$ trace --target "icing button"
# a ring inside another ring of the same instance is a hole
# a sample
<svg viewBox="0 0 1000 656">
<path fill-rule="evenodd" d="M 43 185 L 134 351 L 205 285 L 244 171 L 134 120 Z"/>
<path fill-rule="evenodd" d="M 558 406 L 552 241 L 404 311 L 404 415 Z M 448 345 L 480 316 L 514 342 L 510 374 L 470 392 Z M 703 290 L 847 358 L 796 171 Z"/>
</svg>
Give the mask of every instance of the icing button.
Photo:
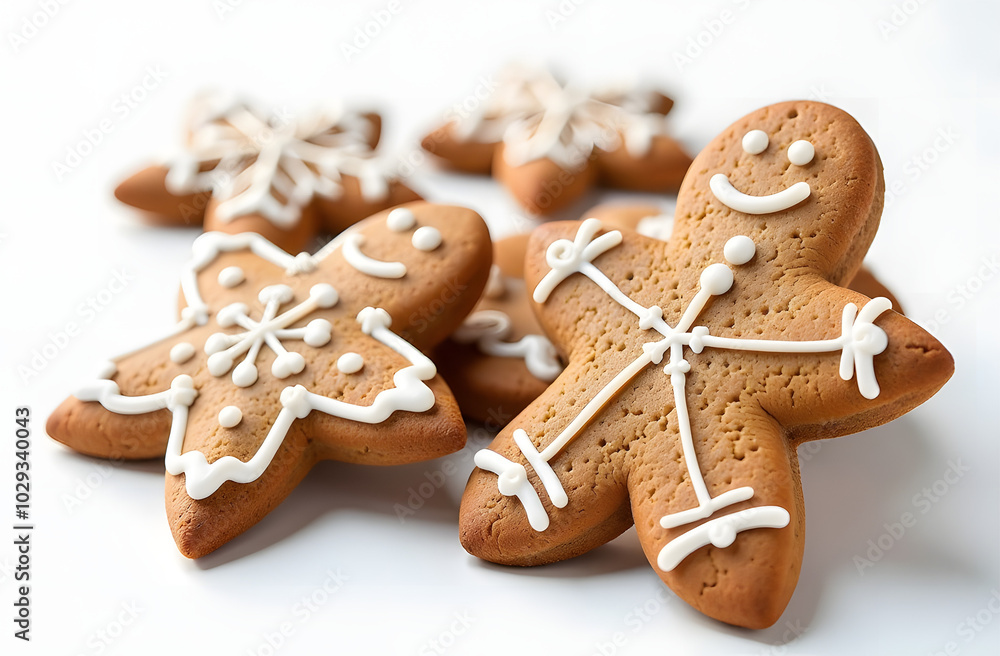
<svg viewBox="0 0 1000 656">
<path fill-rule="evenodd" d="M 219 413 L 218 418 L 219 425 L 225 428 L 232 428 L 238 425 L 242 420 L 242 412 L 238 407 L 232 405 L 224 407 Z"/>
</svg>

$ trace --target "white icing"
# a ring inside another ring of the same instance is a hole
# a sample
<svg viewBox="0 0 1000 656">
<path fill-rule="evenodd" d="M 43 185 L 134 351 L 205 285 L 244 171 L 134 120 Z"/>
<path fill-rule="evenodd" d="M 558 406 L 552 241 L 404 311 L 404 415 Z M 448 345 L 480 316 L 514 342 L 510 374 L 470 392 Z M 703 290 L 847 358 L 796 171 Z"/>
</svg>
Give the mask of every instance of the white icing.
<svg viewBox="0 0 1000 656">
<path fill-rule="evenodd" d="M 778 506 L 763 506 L 750 508 L 711 520 L 690 530 L 667 543 L 658 554 L 657 565 L 662 571 L 671 571 L 689 555 L 698 549 L 709 544 L 722 548 L 730 546 L 735 540 L 737 533 L 754 528 L 783 528 L 789 523 L 790 517 L 788 511 Z"/>
<path fill-rule="evenodd" d="M 749 131 L 745 134 L 742 140 L 742 146 L 745 152 L 752 155 L 756 155 L 762 153 L 767 147 L 769 143 L 769 138 L 766 132 L 758 129 Z"/>
<path fill-rule="evenodd" d="M 491 356 L 509 358 L 523 358 L 530 373 L 541 380 L 549 382 L 555 379 L 563 369 L 554 346 L 545 336 L 532 334 L 526 335 L 516 342 L 505 341 L 509 336 L 512 326 L 509 316 L 497 310 L 483 310 L 472 313 L 452 335 L 454 342 L 465 344 L 474 343 L 481 352 Z"/>
<path fill-rule="evenodd" d="M 225 407 L 219 412 L 218 421 L 221 427 L 226 428 L 232 428 L 238 425 L 242 420 L 242 411 L 236 406 L 231 405 Z"/>
<path fill-rule="evenodd" d="M 364 236 L 357 232 L 353 232 L 346 235 L 340 244 L 339 250 L 347 263 L 360 272 L 375 277 L 393 279 L 405 277 L 407 270 L 405 264 L 398 262 L 389 262 L 376 260 L 367 256 L 360 250 L 365 242 Z"/>
<path fill-rule="evenodd" d="M 177 364 L 182 364 L 190 360 L 194 355 L 196 351 L 195 346 L 188 342 L 179 342 L 171 348 L 169 355 L 170 360 Z"/>
<path fill-rule="evenodd" d="M 245 279 L 245 274 L 242 268 L 235 266 L 230 266 L 221 270 L 218 275 L 218 283 L 225 288 L 232 288 L 242 283 Z"/>
<path fill-rule="evenodd" d="M 654 216 L 643 217 L 636 226 L 636 231 L 645 236 L 658 239 L 665 241 L 669 240 L 672 233 L 674 221 L 673 215 L 667 214 L 663 214 Z"/>
<path fill-rule="evenodd" d="M 209 309 L 202 297 L 197 280 L 197 274 L 214 261 L 221 253 L 242 250 L 249 250 L 262 259 L 284 270 L 288 276 L 313 271 L 322 258 L 303 253 L 293 257 L 256 233 L 244 233 L 233 235 L 217 232 L 209 232 L 201 234 L 194 242 L 192 248 L 192 258 L 181 274 L 181 289 L 188 306 L 185 311 L 189 313 L 191 321 L 198 325 L 205 325 L 209 319 Z"/>
<path fill-rule="evenodd" d="M 232 380 L 238 387 L 249 387 L 257 381 L 258 373 L 255 361 L 263 346 L 267 345 L 276 355 L 271 368 L 272 375 L 281 380 L 304 370 L 305 360 L 302 354 L 286 351 L 282 339 L 300 339 L 317 348 L 330 342 L 332 326 L 325 319 L 316 319 L 303 328 L 288 328 L 315 310 L 333 307 L 338 301 L 337 291 L 327 283 L 312 286 L 308 299 L 278 315 L 279 308 L 293 299 L 292 289 L 286 285 L 272 285 L 261 290 L 258 300 L 264 307 L 259 320 L 250 319 L 248 307 L 242 303 L 235 303 L 221 309 L 217 315 L 217 323 L 224 328 L 238 326 L 244 328 L 246 332 L 230 333 L 219 332 L 212 334 L 206 341 L 204 349 L 209 356 L 207 364 L 209 372 L 214 376 L 221 376 L 233 369 Z M 245 353 L 247 357 L 233 368 L 235 358 Z"/>
<path fill-rule="evenodd" d="M 549 518 L 535 489 L 528 480 L 526 471 L 522 464 L 515 463 L 488 449 L 484 449 L 477 452 L 474 457 L 474 461 L 477 466 L 498 475 L 497 485 L 500 492 L 506 496 L 514 496 L 518 498 L 527 515 L 530 526 L 537 531 L 543 531 L 549 527 Z"/>
<path fill-rule="evenodd" d="M 779 192 L 763 196 L 753 196 L 745 194 L 734 187 L 726 174 L 720 173 L 714 175 L 710 180 L 710 188 L 717 199 L 725 205 L 734 210 L 750 214 L 766 214 L 778 212 L 791 208 L 809 197 L 811 189 L 807 182 L 799 182 Z"/>
<path fill-rule="evenodd" d="M 362 356 L 355 352 L 348 352 L 339 357 L 336 364 L 339 372 L 346 374 L 353 374 L 359 372 L 364 366 L 364 360 Z"/>
<path fill-rule="evenodd" d="M 731 237 L 724 246 L 724 257 L 729 264 L 738 265 L 743 265 L 750 261 L 754 256 L 756 252 L 756 246 L 752 239 L 743 235 Z"/>
<path fill-rule="evenodd" d="M 787 153 L 790 163 L 796 165 L 803 166 L 811 162 L 815 154 L 815 148 L 809 141 L 803 140 L 799 140 L 792 143 L 789 147 Z"/>
<path fill-rule="evenodd" d="M 368 142 L 373 125 L 363 116 L 332 105 L 294 120 L 287 116 L 270 116 L 234 99 L 209 96 L 196 99 L 186 147 L 168 164 L 167 189 L 176 194 L 211 191 L 216 202 L 215 215 L 224 222 L 241 216 L 258 214 L 282 229 L 293 226 L 300 220 L 302 208 L 317 195 L 335 199 L 343 194 L 342 175 L 357 177 L 364 200 L 375 201 L 387 199 L 389 183 L 397 178 L 375 156 Z"/>
<path fill-rule="evenodd" d="M 486 286 L 483 294 L 485 298 L 494 300 L 502 298 L 507 293 L 505 278 L 499 266 L 495 264 L 491 266 Z"/>
<path fill-rule="evenodd" d="M 301 385 L 285 388 L 279 397 L 282 407 L 257 452 L 246 462 L 228 455 L 210 463 L 198 449 L 182 453 L 190 408 L 199 394 L 188 374 L 175 377 L 168 390 L 147 395 L 123 396 L 116 382 L 103 378 L 82 385 L 74 394 L 79 400 L 98 402 L 109 411 L 121 414 L 144 414 L 167 408 L 173 415 L 164 459 L 167 472 L 173 475 L 185 475 L 185 488 L 192 499 L 205 499 L 229 481 L 243 485 L 257 480 L 269 465 L 296 418 L 304 418 L 313 410 L 361 423 L 380 423 L 397 411 L 424 412 L 435 406 L 434 392 L 424 383 L 436 375 L 436 367 L 425 355 L 389 329 L 391 318 L 384 309 L 367 307 L 356 316 L 362 332 L 404 357 L 411 364 L 392 375 L 395 387 L 380 391 L 369 406 L 360 406 L 315 394 Z M 291 374 L 298 367 L 296 355 L 285 350 L 280 339 L 301 339 L 314 347 L 329 343 L 331 326 L 327 320 L 315 319 L 303 328 L 287 328 L 315 310 L 337 304 L 337 292 L 327 283 L 312 286 L 309 298 L 278 315 L 279 307 L 294 300 L 291 288 L 285 285 L 272 285 L 261 290 L 257 300 L 264 306 L 259 321 L 250 320 L 246 304 L 232 303 L 215 313 L 221 326 L 241 326 L 246 332 L 233 335 L 218 333 L 207 340 L 206 349 L 214 356 L 234 347 L 225 345 L 238 338 L 240 346 L 231 351 L 226 373 L 237 355 L 248 354 L 238 368 L 249 371 L 263 343 L 277 354 L 272 373 L 278 377 Z M 200 295 L 197 274 L 211 264 L 221 253 L 246 249 L 292 276 L 314 269 L 320 257 L 292 257 L 257 234 L 228 235 L 220 233 L 205 233 L 193 244 L 193 255 L 182 277 L 182 291 L 188 304 L 167 339 L 210 321 L 211 310 Z M 232 406 L 221 409 L 218 418 L 222 427 L 234 420 Z M 117 368 L 113 361 L 100 368 L 106 378 L 115 375 Z"/>
<path fill-rule="evenodd" d="M 621 234 L 616 231 L 597 236 L 602 226 L 595 218 L 582 223 L 574 240 L 560 239 L 550 244 L 545 259 L 551 268 L 533 292 L 535 301 L 544 304 L 557 286 L 576 273 L 586 276 L 638 319 L 639 329 L 655 331 L 650 340 L 642 345 L 642 354 L 611 378 L 548 445 L 539 452 L 522 429 L 514 429 L 514 442 L 536 474 L 555 508 L 565 507 L 569 500 L 556 473 L 549 464 L 624 388 L 650 365 L 659 365 L 670 352 L 662 371 L 670 376 L 683 456 L 698 505 L 663 517 L 660 522 L 664 528 L 674 528 L 704 519 L 731 505 L 751 499 L 755 491 L 749 487 L 736 488 L 712 497 L 697 462 L 685 390 L 686 378 L 692 366 L 683 356 L 685 346 L 697 354 L 708 348 L 779 353 L 808 353 L 841 352 L 839 376 L 846 381 L 856 377 L 860 394 L 869 400 L 878 396 L 879 389 L 874 370 L 874 356 L 883 352 L 889 343 L 886 333 L 873 322 L 892 305 L 886 298 L 871 299 L 860 311 L 850 302 L 843 309 L 841 336 L 834 338 L 801 342 L 716 337 L 705 327 L 694 324 L 713 296 L 725 295 L 735 282 L 732 270 L 726 264 L 714 263 L 702 270 L 700 287 L 673 328 L 664 321 L 659 306 L 643 307 L 624 294 L 592 261 L 621 242 Z M 789 524 L 788 510 L 777 506 L 757 506 L 711 520 L 667 542 L 658 555 L 658 566 L 667 572 L 700 547 L 710 544 L 723 548 L 733 543 L 738 532 L 758 528 L 780 528 Z M 499 475 L 498 488 L 505 496 L 516 496 L 524 507 L 531 527 L 542 532 L 549 524 L 547 513 L 523 466 L 493 452 L 481 452 L 474 458 L 478 466 Z M 734 262 L 754 254 L 739 237 L 726 244 Z"/>
<path fill-rule="evenodd" d="M 488 143 L 504 142 L 504 158 L 514 167 L 541 159 L 548 159 L 568 170 L 580 169 L 596 148 L 608 151 L 624 146 L 630 154 L 639 158 L 647 153 L 655 136 L 665 133 L 665 118 L 652 111 L 655 95 L 639 90 L 592 92 L 562 84 L 547 72 L 520 67 L 502 71 L 494 91 L 474 112 L 464 112 L 453 126 L 458 139 Z"/>
<path fill-rule="evenodd" d="M 422 226 L 415 231 L 412 237 L 412 244 L 414 248 L 423 251 L 432 251 L 439 247 L 442 242 L 442 236 L 439 230 L 431 226 Z"/>
<path fill-rule="evenodd" d="M 412 211 L 406 208 L 396 208 L 389 212 L 386 221 L 388 228 L 395 232 L 405 232 L 413 228 L 416 222 L 415 217 Z"/>
</svg>

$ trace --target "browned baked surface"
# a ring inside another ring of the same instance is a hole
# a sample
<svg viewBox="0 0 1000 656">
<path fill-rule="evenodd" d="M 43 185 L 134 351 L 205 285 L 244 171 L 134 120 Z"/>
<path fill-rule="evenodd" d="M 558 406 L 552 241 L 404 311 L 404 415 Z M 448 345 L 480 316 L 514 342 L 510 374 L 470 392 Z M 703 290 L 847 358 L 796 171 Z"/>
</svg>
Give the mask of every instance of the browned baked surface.
<svg viewBox="0 0 1000 656">
<path fill-rule="evenodd" d="M 460 537 L 466 549 L 481 558 L 510 565 L 535 565 L 575 556 L 618 535 L 633 517 L 644 551 L 661 578 L 683 599 L 707 615 L 737 625 L 761 629 L 774 623 L 786 606 L 798 579 L 804 542 L 803 505 L 796 449 L 800 442 L 852 433 L 890 421 L 931 397 L 953 373 L 953 359 L 939 342 L 907 318 L 887 310 L 874 323 L 889 336 L 887 349 L 873 359 L 880 392 L 873 400 L 860 395 L 857 379 L 844 380 L 839 376 L 840 352 L 802 354 L 746 352 L 707 348 L 698 354 L 685 347 L 683 357 L 690 365 L 684 387 L 697 464 L 712 497 L 744 485 L 754 488 L 753 497 L 716 512 L 715 517 L 762 505 L 784 508 L 790 517 L 786 527 L 754 529 L 739 533 L 730 547 L 700 547 L 669 573 L 657 569 L 657 555 L 667 543 L 706 520 L 670 529 L 660 528 L 660 518 L 698 505 L 683 455 L 673 391 L 662 364 L 645 368 L 550 462 L 569 498 L 564 508 L 555 508 L 530 465 L 527 477 L 541 499 L 551 524 L 543 531 L 532 530 L 519 500 L 498 493 L 498 476 L 478 468 L 470 478 L 460 510 Z M 756 255 L 746 264 L 732 267 L 736 281 L 728 292 L 711 299 L 694 324 L 709 327 L 712 335 L 732 338 L 793 341 L 839 338 L 842 313 L 847 302 L 863 307 L 870 299 L 840 286 L 854 278 L 878 225 L 883 195 L 881 164 L 870 138 L 850 115 L 825 104 L 801 101 L 769 106 L 745 116 L 721 133 L 695 160 L 681 188 L 673 234 L 668 244 L 623 229 L 624 241 L 593 261 L 622 292 L 644 307 L 659 306 L 668 325 L 675 325 L 699 288 L 700 275 L 710 264 L 724 262 L 722 250 L 731 236 L 746 235 L 756 243 Z M 526 463 L 512 436 L 522 428 L 538 450 L 552 442 L 586 404 L 658 336 L 638 328 L 636 318 L 581 274 L 566 278 L 536 310 L 544 329 L 570 359 L 564 374 L 499 435 L 489 448 L 515 463 Z M 753 216 L 726 207 L 708 188 L 711 176 L 724 172 L 739 191 L 758 196 L 772 194 L 804 180 L 812 187 L 810 196 L 788 210 Z M 550 269 L 545 251 L 556 239 L 574 239 L 579 222 L 547 224 L 535 232 L 527 249 L 526 282 L 533 289 Z M 786 148 L 800 138 L 813 142 L 816 156 L 805 166 L 790 166 Z M 761 155 L 750 155 L 740 146 L 743 135 L 756 128 L 768 133 L 771 145 Z"/>
<path fill-rule="evenodd" d="M 357 317 L 365 307 L 382 308 L 390 314 L 392 331 L 425 352 L 449 335 L 475 304 L 485 284 L 492 259 L 487 228 L 478 214 L 465 208 L 417 203 L 409 205 L 418 226 L 431 226 L 441 231 L 441 246 L 426 252 L 410 245 L 414 230 L 392 231 L 386 224 L 387 211 L 370 218 L 355 228 L 364 238 L 364 254 L 373 259 L 404 263 L 408 269 L 401 279 L 385 279 L 363 274 L 348 263 L 341 248 L 318 263 L 314 271 L 289 275 L 280 267 L 244 249 L 222 254 L 197 274 L 201 294 L 210 311 L 208 322 L 117 360 L 117 372 L 112 379 L 125 397 L 152 394 L 171 388 L 171 381 L 182 374 L 190 376 L 198 393 L 190 410 L 182 451 L 200 450 L 210 463 L 229 455 L 246 462 L 257 452 L 282 407 L 281 392 L 297 384 L 316 394 L 361 406 L 370 406 L 379 392 L 399 386 L 392 377 L 409 363 L 401 354 L 362 331 Z M 256 523 L 283 500 L 318 459 L 381 465 L 411 462 L 442 456 L 463 447 L 466 432 L 457 404 L 440 376 L 427 381 L 435 396 L 434 406 L 426 412 L 396 411 L 380 424 L 366 424 L 315 411 L 295 421 L 264 474 L 252 483 L 225 482 L 215 493 L 199 501 L 187 496 L 184 475 L 167 475 L 167 515 L 180 551 L 192 559 L 209 553 Z M 304 326 L 317 318 L 330 321 L 332 340 L 317 348 L 300 341 L 289 342 L 289 349 L 302 355 L 307 363 L 301 372 L 280 379 L 270 372 L 276 353 L 265 346 L 256 357 L 258 380 L 245 388 L 235 385 L 230 375 L 211 375 L 203 346 L 213 333 L 232 333 L 234 329 L 220 324 L 216 312 L 236 302 L 244 303 L 253 317 L 262 313 L 258 293 L 268 285 L 288 285 L 295 297 L 282 310 L 309 297 L 314 284 L 332 284 L 340 298 L 332 308 L 316 310 L 291 327 Z M 47 430 L 53 438 L 82 453 L 101 457 L 147 458 L 163 456 L 172 417 L 166 410 L 136 415 L 113 414 L 97 402 L 69 397 L 48 419 Z M 347 351 L 361 354 L 365 364 L 358 373 L 345 374 L 338 369 L 337 359 Z M 224 288 L 217 279 L 221 270 L 238 265 L 246 279 L 234 288 Z M 242 409 L 242 421 L 233 428 L 220 427 L 219 411 L 230 404 Z M 168 356 L 172 347 L 182 341 L 197 346 L 194 356 L 178 364 Z"/>
</svg>

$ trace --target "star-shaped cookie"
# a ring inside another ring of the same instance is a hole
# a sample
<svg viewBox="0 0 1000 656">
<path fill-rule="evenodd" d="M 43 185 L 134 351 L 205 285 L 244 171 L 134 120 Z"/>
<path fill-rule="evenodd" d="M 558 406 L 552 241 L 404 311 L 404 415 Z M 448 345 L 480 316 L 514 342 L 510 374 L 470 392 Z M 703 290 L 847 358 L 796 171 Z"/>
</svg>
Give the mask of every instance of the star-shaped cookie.
<svg viewBox="0 0 1000 656">
<path fill-rule="evenodd" d="M 579 555 L 615 537 L 634 523 L 646 556 L 663 581 L 681 598 L 707 615 L 732 624 L 761 629 L 774 623 L 787 605 L 799 575 L 804 542 L 804 513 L 796 447 L 806 441 L 853 433 L 894 419 L 931 397 L 953 373 L 953 360 L 937 339 L 890 308 L 887 298 L 871 299 L 841 286 L 854 277 L 879 224 L 884 188 L 879 154 L 861 126 L 843 111 L 821 103 L 798 101 L 769 106 L 749 114 L 725 130 L 697 157 L 681 188 L 672 235 L 668 244 L 627 230 L 608 230 L 597 219 L 544 225 L 535 232 L 527 250 L 526 277 L 541 324 L 570 360 L 562 375 L 478 456 L 459 511 L 461 542 L 473 555 L 507 565 L 536 565 Z"/>
<path fill-rule="evenodd" d="M 629 89 L 594 92 L 561 83 L 546 71 L 514 66 L 500 72 L 487 98 L 451 112 L 446 121 L 423 139 L 422 146 L 460 171 L 486 174 L 491 172 L 527 211 L 538 214 L 550 214 L 564 208 L 582 196 L 593 183 L 623 189 L 651 191 L 676 191 L 691 161 L 681 145 L 666 134 L 665 118 L 674 102 L 659 92 Z"/>
<path fill-rule="evenodd" d="M 218 93 L 196 97 L 190 108 L 183 148 L 165 163 L 149 166 L 123 181 L 114 192 L 119 201 L 148 212 L 152 221 L 175 225 L 204 225 L 206 230 L 230 233 L 257 232 L 288 252 L 299 252 L 319 232 L 337 234 L 360 219 L 389 207 L 421 198 L 406 186 L 374 149 L 380 139 L 381 123 L 379 115 L 355 113 L 334 104 L 296 118 L 285 111 L 266 112 L 232 96 Z"/>
<path fill-rule="evenodd" d="M 195 241 L 191 260 L 182 274 L 182 317 L 166 336 L 102 366 L 98 378 L 82 386 L 49 417 L 47 428 L 51 437 L 87 455 L 133 459 L 165 457 L 167 518 L 180 551 L 190 558 L 202 557 L 251 527 L 284 499 L 319 459 L 389 466 L 437 457 L 462 448 L 466 433 L 456 402 L 424 353 L 451 333 L 475 304 L 487 280 L 491 259 L 489 234 L 478 214 L 464 208 L 416 203 L 376 215 L 348 230 L 332 245 L 315 254 L 290 255 L 256 234 L 205 233 Z"/>
</svg>

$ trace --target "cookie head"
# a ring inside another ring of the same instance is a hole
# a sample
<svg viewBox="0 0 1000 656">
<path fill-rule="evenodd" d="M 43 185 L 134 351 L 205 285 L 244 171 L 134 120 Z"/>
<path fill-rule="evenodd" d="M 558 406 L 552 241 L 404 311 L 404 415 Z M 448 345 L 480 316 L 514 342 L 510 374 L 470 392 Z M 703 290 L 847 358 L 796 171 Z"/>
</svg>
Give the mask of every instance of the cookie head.
<svg viewBox="0 0 1000 656">
<path fill-rule="evenodd" d="M 687 201 L 678 207 L 678 235 L 692 235 L 718 232 L 719 249 L 734 232 L 754 238 L 765 230 L 786 226 L 788 237 L 797 242 L 797 257 L 808 260 L 808 266 L 839 283 L 847 272 L 854 273 L 877 227 L 884 187 L 878 153 L 868 136 L 854 118 L 832 106 L 807 100 L 771 105 L 747 115 L 728 127 L 696 158 L 680 195 Z"/>
</svg>

